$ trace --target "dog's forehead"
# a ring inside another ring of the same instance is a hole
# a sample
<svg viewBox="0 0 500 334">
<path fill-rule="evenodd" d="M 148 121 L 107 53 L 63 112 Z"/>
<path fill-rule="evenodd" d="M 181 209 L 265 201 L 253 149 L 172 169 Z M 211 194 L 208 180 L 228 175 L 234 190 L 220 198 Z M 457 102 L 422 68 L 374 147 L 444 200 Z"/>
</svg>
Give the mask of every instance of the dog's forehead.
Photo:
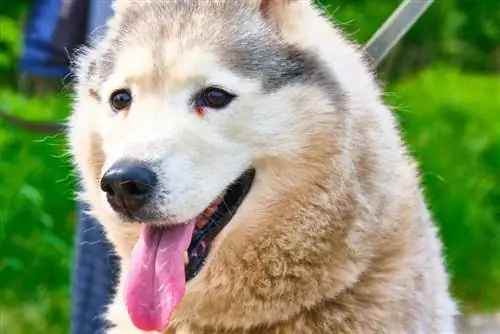
<svg viewBox="0 0 500 334">
<path fill-rule="evenodd" d="M 242 77 L 261 80 L 264 91 L 273 91 L 291 82 L 304 81 L 331 86 L 331 79 L 325 75 L 324 64 L 312 53 L 283 43 L 257 10 L 245 5 L 245 1 L 184 1 L 173 0 L 135 2 L 139 5 L 129 5 L 117 14 L 114 26 L 107 40 L 107 51 L 98 64 L 101 80 L 106 80 L 113 73 L 120 73 L 125 76 L 146 77 L 153 81 L 169 77 L 172 82 L 197 76 L 207 75 L 211 68 L 217 65 L 227 69 Z M 174 69 L 177 75 L 166 74 L 169 68 Z"/>
<path fill-rule="evenodd" d="M 240 68 L 233 63 L 240 57 L 235 57 L 236 54 L 249 54 L 258 50 L 254 46 L 252 50 L 248 47 L 265 44 L 258 40 L 263 40 L 265 35 L 258 27 L 262 28 L 262 20 L 252 25 L 251 20 L 259 21 L 259 14 L 251 11 L 239 2 L 217 1 L 173 1 L 148 1 L 126 6 L 117 12 L 104 43 L 106 51 L 97 60 L 101 79 L 106 79 L 120 67 L 120 73 L 128 72 L 130 76 L 160 74 L 164 75 L 167 68 L 179 67 L 184 68 L 186 77 L 193 72 L 202 73 L 201 69 L 210 67 L 216 60 L 227 67 Z"/>
<path fill-rule="evenodd" d="M 175 41 L 179 46 L 202 45 L 218 47 L 230 46 L 242 39 L 243 35 L 254 38 L 258 35 L 262 35 L 263 21 L 257 11 L 253 10 L 244 5 L 244 1 L 200 0 L 188 1 L 171 0 L 167 1 L 142 1 L 135 5 L 129 5 L 120 12 L 116 12 L 116 20 L 114 41 L 121 44 L 130 43 L 148 44 L 155 49 L 161 49 L 163 43 L 171 44 Z"/>
<path fill-rule="evenodd" d="M 224 69 L 221 65 L 221 60 L 209 48 L 205 48 L 201 45 L 184 46 L 180 46 L 176 40 L 169 40 L 156 47 L 152 47 L 149 45 L 131 45 L 123 48 L 123 52 L 117 53 L 114 65 L 114 69 L 109 79 L 118 83 L 126 83 L 130 85 L 134 84 L 150 91 L 169 89 L 206 81 L 213 78 L 214 74 Z"/>
</svg>

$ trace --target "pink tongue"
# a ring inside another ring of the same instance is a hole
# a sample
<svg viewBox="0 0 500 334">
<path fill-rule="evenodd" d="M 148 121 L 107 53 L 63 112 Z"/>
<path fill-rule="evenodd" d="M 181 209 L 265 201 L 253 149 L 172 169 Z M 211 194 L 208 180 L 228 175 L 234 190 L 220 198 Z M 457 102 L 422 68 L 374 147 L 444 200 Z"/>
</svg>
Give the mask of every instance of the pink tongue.
<svg viewBox="0 0 500 334">
<path fill-rule="evenodd" d="M 187 249 L 191 240 L 195 222 L 193 220 L 181 225 L 176 225 L 165 228 L 160 228 L 149 225 L 144 225 L 139 239 L 132 252 L 131 265 L 125 281 L 125 300 L 128 312 L 134 325 L 141 330 L 148 331 L 154 330 L 160 332 L 166 329 L 175 308 L 184 294 L 185 288 L 184 253 Z"/>
</svg>

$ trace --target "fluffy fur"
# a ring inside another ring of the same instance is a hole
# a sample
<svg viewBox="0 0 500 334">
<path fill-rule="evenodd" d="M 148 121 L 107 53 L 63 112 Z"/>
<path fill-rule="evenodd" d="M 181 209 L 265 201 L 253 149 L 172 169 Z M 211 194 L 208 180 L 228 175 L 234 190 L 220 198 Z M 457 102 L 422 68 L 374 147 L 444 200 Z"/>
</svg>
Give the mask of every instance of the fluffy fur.
<svg viewBox="0 0 500 334">
<path fill-rule="evenodd" d="M 309 1 L 265 0 L 189 0 L 147 1 L 116 0 L 116 14 L 109 22 L 106 37 L 78 57 L 76 97 L 69 124 L 70 149 L 85 186 L 81 196 L 91 204 L 93 214 L 103 225 L 121 260 L 122 278 L 129 265 L 131 250 L 139 234 L 140 225 L 122 222 L 107 203 L 99 187 L 99 179 L 111 164 L 122 158 L 140 159 L 153 163 L 160 178 L 161 195 L 154 199 L 158 214 L 183 220 L 200 212 L 251 163 L 257 172 L 253 188 L 226 228 L 221 232 L 202 271 L 187 286 L 187 290 L 166 333 L 186 334 L 221 333 L 454 333 L 455 305 L 448 292 L 448 280 L 443 261 L 441 246 L 421 193 L 416 166 L 401 141 L 394 116 L 381 99 L 381 93 L 359 51 Z M 224 110 L 210 111 L 201 119 L 194 114 L 188 102 L 190 95 L 205 84 L 219 84 L 239 97 Z M 138 333 L 129 319 L 123 300 L 120 279 L 118 291 L 106 317 L 117 326 L 107 333 Z M 134 99 L 130 110 L 115 115 L 109 106 L 109 96 L 113 90 L 130 87 Z"/>
</svg>

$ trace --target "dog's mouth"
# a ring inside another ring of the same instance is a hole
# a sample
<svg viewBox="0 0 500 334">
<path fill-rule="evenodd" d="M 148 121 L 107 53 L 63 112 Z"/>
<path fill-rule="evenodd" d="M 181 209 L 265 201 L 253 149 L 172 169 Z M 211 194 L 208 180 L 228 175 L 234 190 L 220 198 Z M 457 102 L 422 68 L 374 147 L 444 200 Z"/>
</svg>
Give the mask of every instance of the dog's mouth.
<svg viewBox="0 0 500 334">
<path fill-rule="evenodd" d="M 255 170 L 251 168 L 246 171 L 234 182 L 196 218 L 183 223 L 167 227 L 158 227 L 151 224 L 143 224 L 141 235 L 133 250 L 129 269 L 126 275 L 124 294 L 127 309 L 132 321 L 136 327 L 144 331 L 164 331 L 168 325 L 170 319 L 185 290 L 185 283 L 197 275 L 204 265 L 214 240 L 218 234 L 230 221 L 250 190 L 255 176 Z"/>
<path fill-rule="evenodd" d="M 226 189 L 223 195 L 218 197 L 199 217 L 195 223 L 195 226 L 189 247 L 185 254 L 185 272 L 186 280 L 190 280 L 197 274 L 204 264 L 212 243 L 214 239 L 218 234 L 229 222 L 243 201 L 250 190 L 255 175 L 255 171 L 252 167 L 244 173 L 232 184 Z"/>
</svg>

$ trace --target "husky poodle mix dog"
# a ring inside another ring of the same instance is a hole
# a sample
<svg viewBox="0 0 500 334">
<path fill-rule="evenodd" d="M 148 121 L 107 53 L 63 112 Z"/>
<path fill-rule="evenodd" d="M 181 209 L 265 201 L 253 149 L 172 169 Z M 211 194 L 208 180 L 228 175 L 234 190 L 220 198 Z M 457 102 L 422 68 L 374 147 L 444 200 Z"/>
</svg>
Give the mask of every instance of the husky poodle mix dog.
<svg viewBox="0 0 500 334">
<path fill-rule="evenodd" d="M 69 123 L 70 148 L 84 185 L 83 198 L 91 204 L 92 213 L 103 225 L 121 260 L 121 278 L 106 317 L 115 325 L 108 333 L 322 333 L 454 333 L 456 306 L 450 296 L 440 241 L 423 199 L 416 166 L 408 154 L 398 132 L 395 118 L 381 99 L 381 93 L 359 49 L 344 38 L 315 5 L 305 0 L 168 0 L 148 1 L 116 0 L 106 36 L 78 57 L 76 97 Z"/>
</svg>

